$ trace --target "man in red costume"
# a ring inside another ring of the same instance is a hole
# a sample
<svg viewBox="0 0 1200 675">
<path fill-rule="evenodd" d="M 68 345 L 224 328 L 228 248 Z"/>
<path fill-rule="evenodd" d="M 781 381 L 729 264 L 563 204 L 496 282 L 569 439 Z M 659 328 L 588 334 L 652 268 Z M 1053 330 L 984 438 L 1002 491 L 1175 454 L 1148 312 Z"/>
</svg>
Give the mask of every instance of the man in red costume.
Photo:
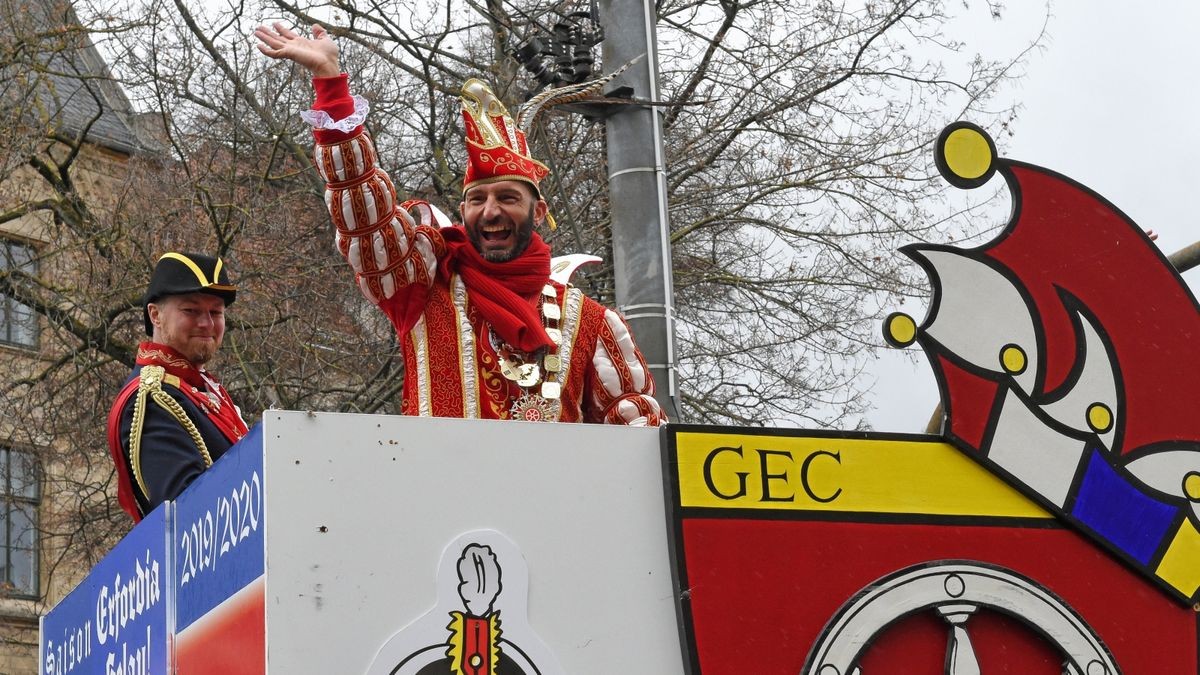
<svg viewBox="0 0 1200 675">
<path fill-rule="evenodd" d="M 220 348 L 225 328 L 224 310 L 237 295 L 221 259 L 200 254 L 168 252 L 157 263 L 144 300 L 145 331 L 152 339 L 139 345 L 135 368 L 113 405 L 108 418 L 108 444 L 117 469 L 119 503 L 137 521 L 164 501 L 173 499 L 248 431 L 240 412 L 216 378 L 204 368 Z"/>
<path fill-rule="evenodd" d="M 530 156 L 525 137 L 485 83 L 472 79 L 463 86 L 462 100 L 468 155 L 459 225 L 438 222 L 440 214 L 426 202 L 411 201 L 397 206 L 394 186 L 377 164 L 373 142 L 362 126 L 367 110 L 366 100 L 351 96 L 347 78 L 340 70 L 337 47 L 323 28 L 315 25 L 311 40 L 277 24 L 254 31 L 264 55 L 296 62 L 311 71 L 316 97 L 314 109 L 301 115 L 314 127 L 316 166 L 327 182 L 326 201 L 337 230 L 336 246 L 351 265 L 361 292 L 387 314 L 401 339 L 405 362 L 404 413 L 412 415 L 541 421 L 582 421 L 657 427 L 666 420 L 654 397 L 654 382 L 624 320 L 575 288 L 550 280 L 550 250 L 536 230 L 548 217 L 538 184 L 550 171 Z"/>
</svg>

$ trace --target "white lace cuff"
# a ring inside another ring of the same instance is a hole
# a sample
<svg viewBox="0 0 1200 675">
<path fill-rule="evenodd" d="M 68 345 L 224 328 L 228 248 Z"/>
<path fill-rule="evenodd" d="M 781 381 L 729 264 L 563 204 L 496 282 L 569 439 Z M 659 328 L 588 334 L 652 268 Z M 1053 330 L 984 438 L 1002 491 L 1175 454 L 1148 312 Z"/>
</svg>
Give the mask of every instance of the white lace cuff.
<svg viewBox="0 0 1200 675">
<path fill-rule="evenodd" d="M 368 101 L 361 96 L 355 94 L 352 98 L 354 105 L 354 111 L 348 116 L 340 120 L 333 120 L 327 112 L 319 110 L 308 110 L 300 112 L 302 120 L 314 128 L 340 131 L 347 134 L 363 123 L 370 109 Z"/>
</svg>

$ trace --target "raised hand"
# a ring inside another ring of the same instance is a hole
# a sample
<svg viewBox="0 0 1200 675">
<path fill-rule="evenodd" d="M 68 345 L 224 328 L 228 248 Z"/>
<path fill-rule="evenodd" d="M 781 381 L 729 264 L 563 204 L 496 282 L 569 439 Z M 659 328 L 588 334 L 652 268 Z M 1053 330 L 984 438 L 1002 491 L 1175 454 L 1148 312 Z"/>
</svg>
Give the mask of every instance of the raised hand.
<svg viewBox="0 0 1200 675">
<path fill-rule="evenodd" d="M 254 35 L 260 42 L 256 45 L 260 51 L 267 56 L 276 59 L 287 59 L 307 68 L 314 77 L 332 77 L 340 74 L 338 47 L 329 34 L 320 24 L 314 24 L 312 28 L 312 38 L 297 34 L 282 23 L 276 22 L 273 27 L 261 26 L 254 30 Z"/>
</svg>

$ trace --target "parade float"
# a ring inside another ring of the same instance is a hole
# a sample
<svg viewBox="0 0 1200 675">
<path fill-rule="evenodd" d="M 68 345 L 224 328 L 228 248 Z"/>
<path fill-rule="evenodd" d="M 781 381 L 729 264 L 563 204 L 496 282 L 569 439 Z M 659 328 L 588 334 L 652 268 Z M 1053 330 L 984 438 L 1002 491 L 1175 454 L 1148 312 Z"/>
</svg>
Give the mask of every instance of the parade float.
<svg viewBox="0 0 1200 675">
<path fill-rule="evenodd" d="M 735 428 L 678 424 L 659 430 L 278 411 L 265 411 L 261 424 L 180 497 L 147 516 L 41 624 L 42 674 L 364 673 L 369 675 L 630 673 L 868 675 L 872 673 L 1035 673 L 1083 675 L 1199 673 L 1197 605 L 1200 583 L 1200 429 L 1191 414 L 1198 397 L 1200 311 L 1186 284 L 1140 228 L 1103 197 L 1053 171 L 1001 157 L 982 128 L 956 122 L 936 142 L 937 166 L 951 185 L 971 190 L 1000 174 L 1013 200 L 1009 223 L 993 240 L 973 249 L 921 244 L 903 249 L 929 276 L 933 299 L 925 318 L 891 314 L 882 329 L 889 344 L 922 347 L 939 381 L 944 417 L 940 435 Z"/>
</svg>

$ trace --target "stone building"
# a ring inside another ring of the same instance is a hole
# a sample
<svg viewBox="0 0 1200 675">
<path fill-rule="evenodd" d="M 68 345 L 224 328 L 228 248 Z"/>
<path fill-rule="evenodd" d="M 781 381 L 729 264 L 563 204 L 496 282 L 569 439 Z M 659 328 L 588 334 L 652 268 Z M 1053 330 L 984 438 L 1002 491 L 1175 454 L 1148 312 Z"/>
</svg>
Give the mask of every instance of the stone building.
<svg viewBox="0 0 1200 675">
<path fill-rule="evenodd" d="M 67 411 L 73 431 L 64 435 L 62 420 L 40 408 L 45 390 L 63 390 L 64 365 L 77 357 L 80 350 L 108 340 L 93 328 L 104 326 L 72 301 L 72 292 L 96 283 L 90 251 L 103 250 L 109 232 L 105 214 L 121 199 L 128 182 L 132 156 L 153 154 L 126 95 L 110 77 L 104 59 L 77 21 L 69 3 L 40 0 L 8 0 L 0 4 L 0 32 L 6 36 L 0 49 L 0 230 L 0 526 L 0 673 L 37 673 L 37 618 L 71 589 L 109 542 L 123 534 L 119 520 L 110 517 L 105 492 L 112 466 L 106 465 L 102 422 L 103 392 L 76 411 Z M 106 347 L 115 354 L 121 345 Z"/>
</svg>

